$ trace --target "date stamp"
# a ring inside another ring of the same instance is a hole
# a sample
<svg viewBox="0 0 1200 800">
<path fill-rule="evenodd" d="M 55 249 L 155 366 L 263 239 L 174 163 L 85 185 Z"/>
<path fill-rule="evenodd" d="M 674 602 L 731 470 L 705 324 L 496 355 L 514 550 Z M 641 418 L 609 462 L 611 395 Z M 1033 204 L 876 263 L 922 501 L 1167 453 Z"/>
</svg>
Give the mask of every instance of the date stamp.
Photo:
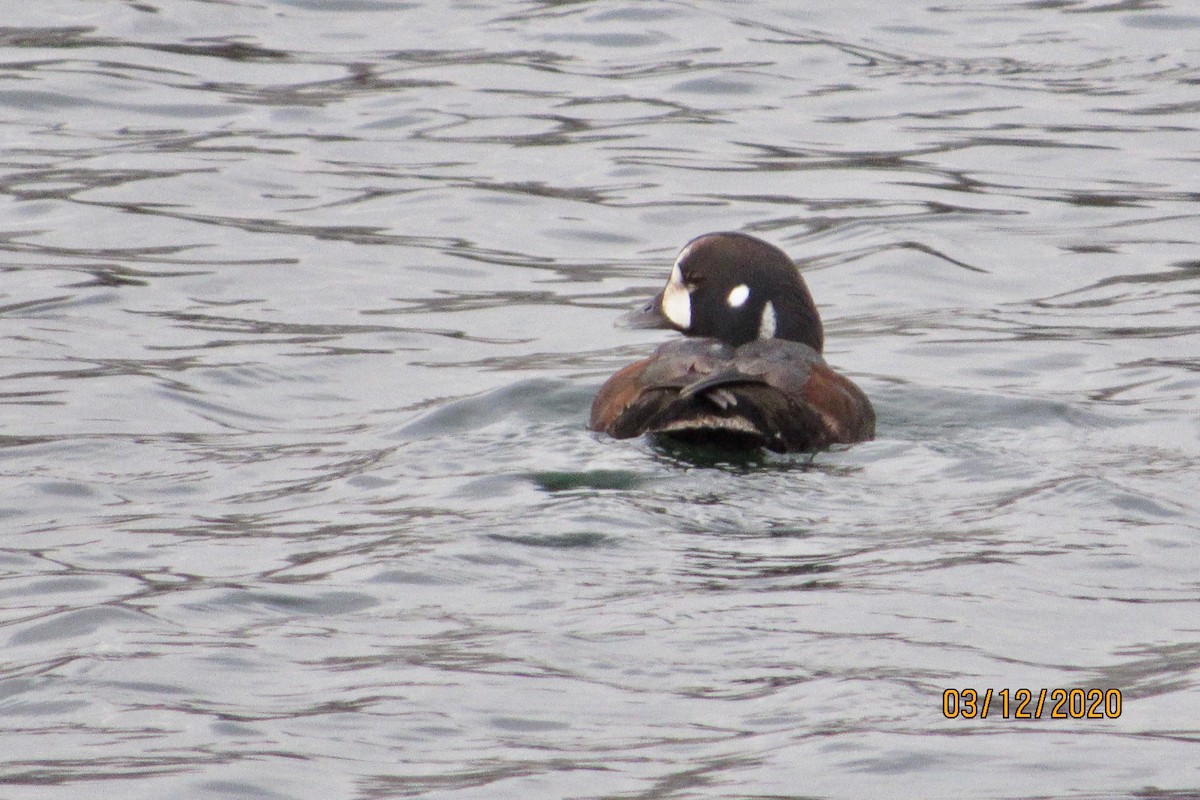
<svg viewBox="0 0 1200 800">
<path fill-rule="evenodd" d="M 986 719 L 990 717 L 1008 720 L 1063 719 L 1117 719 L 1122 714 L 1122 695 L 1119 689 L 1080 688 L 1030 689 L 964 689 L 945 689 L 942 696 L 942 714 L 948 719 Z"/>
</svg>

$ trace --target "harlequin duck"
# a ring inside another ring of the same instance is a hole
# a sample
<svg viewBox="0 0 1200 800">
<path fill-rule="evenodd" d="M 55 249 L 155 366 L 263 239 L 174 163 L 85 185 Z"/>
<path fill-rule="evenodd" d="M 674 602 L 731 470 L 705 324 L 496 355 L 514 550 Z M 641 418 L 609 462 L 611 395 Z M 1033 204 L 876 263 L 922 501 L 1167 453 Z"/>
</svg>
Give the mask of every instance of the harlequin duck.
<svg viewBox="0 0 1200 800">
<path fill-rule="evenodd" d="M 793 261 L 777 247 L 744 233 L 708 233 L 689 242 L 678 255 L 665 288 L 643 309 L 628 316 L 625 322 L 636 327 L 675 328 L 691 338 L 664 343 L 652 356 L 618 370 L 601 388 L 591 407 L 590 429 L 621 439 L 651 433 L 692 441 L 742 447 L 764 447 L 777 452 L 818 450 L 836 443 L 854 443 L 874 438 L 875 413 L 867 397 L 855 384 L 830 368 L 822 357 L 823 327 L 811 296 Z"/>
</svg>

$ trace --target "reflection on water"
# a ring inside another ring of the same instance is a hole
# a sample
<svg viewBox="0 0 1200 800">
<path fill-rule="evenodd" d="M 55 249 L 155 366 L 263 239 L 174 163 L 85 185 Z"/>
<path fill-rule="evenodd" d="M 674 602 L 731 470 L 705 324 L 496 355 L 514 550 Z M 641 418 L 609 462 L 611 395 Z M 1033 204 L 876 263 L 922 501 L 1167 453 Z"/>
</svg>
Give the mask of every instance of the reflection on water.
<svg viewBox="0 0 1200 800">
<path fill-rule="evenodd" d="M 1197 227 L 1194 12 L 1177 3 L 944 4 L 921 9 L 850 5 L 529 2 L 505 8 L 408 2 L 50 2 L 11 8 L 1 30 L 0 331 L 5 343 L 1 577 L 3 754 L 0 781 L 14 796 L 361 797 L 861 797 L 912 797 L 1181 796 L 1194 792 L 1197 566 Z M 802 264 L 829 329 L 830 359 L 871 393 L 880 420 L 878 441 L 813 456 L 733 455 L 651 441 L 613 442 L 585 431 L 586 410 L 602 377 L 652 348 L 662 335 L 612 328 L 615 317 L 651 292 L 679 245 L 701 232 L 751 231 L 784 247 Z M 945 719 L 943 690 L 1119 688 L 1124 714 L 1099 720 Z"/>
</svg>

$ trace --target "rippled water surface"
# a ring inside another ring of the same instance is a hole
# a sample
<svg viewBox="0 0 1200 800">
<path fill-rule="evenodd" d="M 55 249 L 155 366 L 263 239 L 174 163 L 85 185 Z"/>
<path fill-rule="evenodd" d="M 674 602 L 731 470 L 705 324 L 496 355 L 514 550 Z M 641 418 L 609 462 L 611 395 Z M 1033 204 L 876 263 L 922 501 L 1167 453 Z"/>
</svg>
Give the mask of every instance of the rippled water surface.
<svg viewBox="0 0 1200 800">
<path fill-rule="evenodd" d="M 1200 8 L 1183 0 L 1016 2 L 391 2 L 387 0 L 40 0 L 8 5 L 0 26 L 0 334 L 3 338 L 0 794 L 7 798 L 863 798 L 1191 797 L 1200 790 L 1200 204 Z M 694 234 L 730 228 L 782 245 L 801 264 L 826 321 L 829 359 L 872 395 L 881 421 L 876 442 L 812 456 L 730 456 L 600 437 L 585 431 L 587 407 L 601 380 L 669 335 L 613 328 L 612 320 L 660 286 L 676 250 Z M 1119 689 L 1120 717 L 1024 721 L 944 716 L 944 689 Z"/>
</svg>

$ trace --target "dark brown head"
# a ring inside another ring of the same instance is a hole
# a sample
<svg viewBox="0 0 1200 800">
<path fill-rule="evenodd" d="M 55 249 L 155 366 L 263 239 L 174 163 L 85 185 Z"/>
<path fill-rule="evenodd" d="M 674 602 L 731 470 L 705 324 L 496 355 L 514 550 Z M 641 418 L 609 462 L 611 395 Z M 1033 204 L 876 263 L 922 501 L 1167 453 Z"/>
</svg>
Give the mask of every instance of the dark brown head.
<svg viewBox="0 0 1200 800">
<path fill-rule="evenodd" d="M 761 339 L 775 338 L 801 342 L 821 353 L 823 346 L 823 328 L 812 297 L 792 260 L 779 248 L 749 235 L 731 232 L 705 234 L 692 240 L 679 252 L 666 287 L 647 307 L 626 319 L 628 324 L 644 327 L 671 327 L 689 336 L 714 338 L 734 346 Z"/>
</svg>

